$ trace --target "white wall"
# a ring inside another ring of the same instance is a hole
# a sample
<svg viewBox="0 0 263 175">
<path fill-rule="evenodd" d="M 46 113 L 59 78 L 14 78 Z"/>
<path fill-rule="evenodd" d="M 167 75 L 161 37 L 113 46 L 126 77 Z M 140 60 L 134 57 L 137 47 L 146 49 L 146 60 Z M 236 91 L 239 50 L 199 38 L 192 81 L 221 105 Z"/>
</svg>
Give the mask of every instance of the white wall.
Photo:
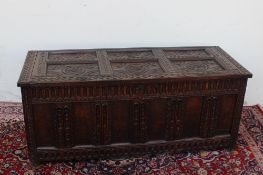
<svg viewBox="0 0 263 175">
<path fill-rule="evenodd" d="M 218 1 L 206 0 L 183 0 L 179 1 L 173 0 L 169 1 L 163 0 L 107 0 L 103 1 L 99 0 L 41 0 L 0 0 L 0 101 L 20 101 L 20 92 L 16 85 L 25 57 L 27 50 L 38 49 L 97 48 L 100 47 L 129 47 L 152 46 L 181 46 L 204 45 L 219 45 L 229 53 L 254 74 L 254 78 L 249 81 L 247 90 L 246 101 L 250 104 L 263 103 L 263 63 L 262 59 L 263 41 L 263 0 L 222 0 Z"/>
</svg>

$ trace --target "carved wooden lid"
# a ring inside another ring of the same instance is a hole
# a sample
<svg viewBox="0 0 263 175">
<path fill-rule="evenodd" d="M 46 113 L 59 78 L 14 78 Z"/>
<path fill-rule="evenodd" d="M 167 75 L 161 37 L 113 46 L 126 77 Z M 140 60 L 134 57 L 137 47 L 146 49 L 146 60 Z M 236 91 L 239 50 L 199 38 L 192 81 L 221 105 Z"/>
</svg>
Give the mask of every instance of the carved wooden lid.
<svg viewBox="0 0 263 175">
<path fill-rule="evenodd" d="M 235 76 L 252 77 L 252 74 L 243 67 L 219 47 L 214 46 L 212 47 L 185 47 L 163 48 L 140 48 L 118 49 L 100 49 L 78 50 L 31 51 L 29 51 L 22 71 L 18 82 L 18 86 L 30 84 L 46 83 L 77 82 L 112 81 L 121 80 L 158 79 L 171 78 L 175 79 L 182 78 L 213 77 Z"/>
</svg>

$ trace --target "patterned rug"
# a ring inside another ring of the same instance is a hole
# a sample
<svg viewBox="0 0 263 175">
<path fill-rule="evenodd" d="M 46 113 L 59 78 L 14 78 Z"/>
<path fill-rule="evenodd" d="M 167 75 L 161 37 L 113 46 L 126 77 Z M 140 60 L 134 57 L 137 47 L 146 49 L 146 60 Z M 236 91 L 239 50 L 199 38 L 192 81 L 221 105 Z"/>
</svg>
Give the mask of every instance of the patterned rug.
<svg viewBox="0 0 263 175">
<path fill-rule="evenodd" d="M 263 174 L 263 110 L 258 106 L 247 106 L 243 108 L 243 113 L 240 127 L 238 140 L 236 149 L 232 151 L 224 150 L 204 150 L 196 152 L 168 153 L 155 155 L 157 157 L 151 157 L 147 155 L 137 158 L 114 160 L 101 160 L 97 161 L 91 160 L 84 162 L 67 162 L 69 163 L 44 164 L 33 168 L 28 159 L 22 111 L 21 103 L 0 103 L 0 174 L 24 174 L 28 175 L 35 174 L 53 174 L 57 175 L 64 174 L 143 174 L 197 174 L 201 175 L 212 174 Z"/>
</svg>

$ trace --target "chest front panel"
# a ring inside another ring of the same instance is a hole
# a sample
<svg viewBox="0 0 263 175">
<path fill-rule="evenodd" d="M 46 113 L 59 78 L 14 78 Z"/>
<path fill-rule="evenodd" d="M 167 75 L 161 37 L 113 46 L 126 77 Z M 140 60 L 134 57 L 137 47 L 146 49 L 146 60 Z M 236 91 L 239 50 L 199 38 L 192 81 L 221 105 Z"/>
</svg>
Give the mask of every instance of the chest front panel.
<svg viewBox="0 0 263 175">
<path fill-rule="evenodd" d="M 32 161 L 82 160 L 81 159 L 117 156 L 137 155 L 141 153 L 153 153 L 170 150 L 193 150 L 197 149 L 229 147 L 233 146 L 237 138 L 239 124 L 247 80 L 252 75 L 219 47 L 186 47 L 182 48 L 148 48 L 114 49 L 67 50 L 55 51 L 29 51 L 18 84 L 21 88 L 23 101 L 29 156 Z"/>
</svg>

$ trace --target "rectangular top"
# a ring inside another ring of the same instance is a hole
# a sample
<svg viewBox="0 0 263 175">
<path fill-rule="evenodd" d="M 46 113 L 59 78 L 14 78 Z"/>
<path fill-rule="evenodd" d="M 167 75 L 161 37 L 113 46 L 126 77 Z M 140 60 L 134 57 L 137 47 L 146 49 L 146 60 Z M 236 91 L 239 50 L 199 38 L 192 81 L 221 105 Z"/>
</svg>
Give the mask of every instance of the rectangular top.
<svg viewBox="0 0 263 175">
<path fill-rule="evenodd" d="M 101 81 L 138 80 L 167 78 L 178 79 L 182 78 L 213 77 L 252 77 L 251 73 L 243 67 L 218 46 L 212 46 L 210 47 L 179 47 L 157 48 L 136 48 L 114 49 L 99 49 L 77 50 L 30 51 L 28 53 L 25 63 L 18 82 L 18 86 L 33 84 L 38 84 L 61 83 Z"/>
</svg>

